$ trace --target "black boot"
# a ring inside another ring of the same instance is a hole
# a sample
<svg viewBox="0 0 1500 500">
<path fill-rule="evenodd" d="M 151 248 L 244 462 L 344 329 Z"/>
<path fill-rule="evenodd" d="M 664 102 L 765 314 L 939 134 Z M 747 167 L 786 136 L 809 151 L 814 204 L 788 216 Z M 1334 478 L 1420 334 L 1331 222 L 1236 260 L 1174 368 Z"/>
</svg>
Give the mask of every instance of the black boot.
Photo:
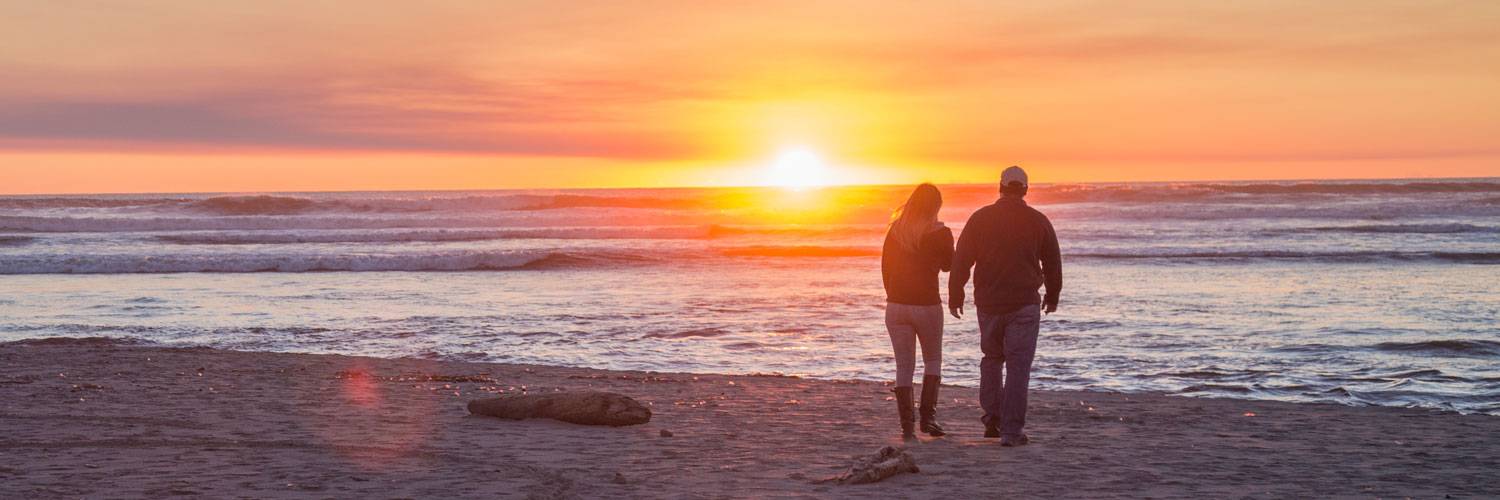
<svg viewBox="0 0 1500 500">
<path fill-rule="evenodd" d="M 902 429 L 902 435 L 903 439 L 915 439 L 913 408 L 913 387 L 896 387 L 894 390 L 897 407 Z"/>
<path fill-rule="evenodd" d="M 937 437 L 944 436 L 945 432 L 935 419 L 935 414 L 937 399 L 939 393 L 941 376 L 936 375 L 928 375 L 923 378 L 920 406 L 920 427 L 921 431 L 931 436 Z"/>
</svg>

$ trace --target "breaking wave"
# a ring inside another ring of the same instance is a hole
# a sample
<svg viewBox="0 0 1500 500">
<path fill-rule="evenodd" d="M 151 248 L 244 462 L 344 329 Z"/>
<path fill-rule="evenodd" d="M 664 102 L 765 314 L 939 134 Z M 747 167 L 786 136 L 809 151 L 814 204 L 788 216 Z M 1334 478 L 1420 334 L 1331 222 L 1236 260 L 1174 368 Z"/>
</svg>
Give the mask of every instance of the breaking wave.
<svg viewBox="0 0 1500 500">
<path fill-rule="evenodd" d="M 1129 203 L 1200 201 L 1218 197 L 1248 198 L 1259 195 L 1357 195 L 1431 193 L 1500 193 L 1500 182 L 1308 182 L 1286 183 L 1205 183 L 1124 184 L 1112 185 L 1090 184 L 1039 186 L 1032 189 L 1027 199 L 1040 204 L 1099 202 Z"/>
<path fill-rule="evenodd" d="M 1500 356 L 1500 341 L 1482 340 L 1456 339 L 1452 340 L 1437 340 L 1410 342 L 1387 342 L 1376 344 L 1370 347 L 1376 350 L 1392 352 L 1417 352 L 1444 355 L 1471 355 Z"/>
<path fill-rule="evenodd" d="M 110 274 L 308 272 L 471 271 L 542 270 L 643 265 L 670 259 L 700 259 L 723 255 L 728 256 L 825 258 L 878 256 L 879 248 L 799 246 L 726 247 L 716 252 L 696 250 L 628 250 L 624 249 L 574 250 L 539 249 L 521 250 L 436 250 L 427 252 L 361 253 L 343 251 L 336 253 L 279 252 L 275 253 L 230 253 L 216 252 L 182 255 L 140 255 L 118 254 L 90 255 L 28 255 L 0 259 L 0 274 Z"/>
<path fill-rule="evenodd" d="M 264 195 L 255 196 L 227 196 L 215 197 L 190 203 L 190 208 L 201 211 L 222 215 L 278 215 L 302 213 L 320 204 L 308 198 Z"/>
<path fill-rule="evenodd" d="M 654 332 L 645 334 L 642 338 L 673 339 L 698 338 L 720 337 L 732 332 L 723 328 L 713 327 L 708 328 L 694 329 L 682 331 L 674 331 Z"/>
<path fill-rule="evenodd" d="M 155 241 L 185 245 L 244 245 L 267 244 L 342 243 L 470 242 L 515 239 L 600 240 L 639 239 L 644 240 L 701 240 L 761 235 L 776 236 L 837 237 L 880 233 L 884 227 L 826 227 L 736 226 L 709 225 L 705 226 L 603 226 L 485 229 L 481 228 L 421 229 L 403 229 L 356 231 L 220 231 L 165 234 L 152 236 Z"/>
<path fill-rule="evenodd" d="M 740 189 L 694 189 L 647 191 L 623 191 L 610 194 L 568 192 L 548 193 L 488 192 L 452 193 L 341 193 L 333 195 L 243 194 L 204 197 L 189 195 L 17 196 L 0 198 L 0 209 L 112 209 L 135 208 L 175 211 L 217 216 L 248 216 L 343 212 L 399 213 L 447 211 L 534 211 L 587 208 L 686 210 L 754 207 L 764 200 L 764 189 L 744 188 Z M 1343 195 L 1500 193 L 1500 182 L 1491 180 L 1453 181 L 1379 181 L 1109 184 L 1070 184 L 1034 186 L 1028 198 L 1035 203 L 1132 202 L 1202 201 L 1217 197 L 1248 200 L 1255 196 L 1288 195 Z M 868 187 L 828 188 L 835 196 L 897 202 L 905 190 Z M 995 193 L 992 185 L 956 185 L 943 187 L 957 199 L 992 199 Z M 1493 205 L 1498 198 L 1490 195 L 1477 201 Z"/>
<path fill-rule="evenodd" d="M 708 239 L 755 235 L 794 237 L 841 237 L 883 234 L 884 224 L 810 225 L 739 225 L 717 224 L 673 225 L 589 225 L 613 222 L 619 219 L 592 217 L 574 218 L 569 225 L 554 225 L 541 221 L 456 213 L 447 215 L 411 217 L 400 216 L 366 217 L 350 214 L 243 217 L 89 217 L 0 215 L 0 232 L 42 233 L 185 232 L 193 231 L 205 233 L 173 235 L 160 241 L 184 244 L 231 244 L 329 242 L 473 241 L 519 238 L 577 239 Z M 326 230 L 330 234 L 315 236 L 297 231 Z M 367 230 L 365 235 L 354 235 L 352 230 Z M 220 235 L 207 235 L 208 231 L 224 232 Z"/>
<path fill-rule="evenodd" d="M 235 245 L 325 243 L 395 243 L 418 242 L 468 242 L 510 239 L 568 239 L 591 240 L 630 239 L 701 239 L 710 237 L 710 229 L 701 227 L 591 227 L 565 228 L 467 229 L 406 230 L 363 232 L 286 232 L 274 231 L 212 232 L 157 235 L 152 239 L 168 243 L 188 245 Z"/>
<path fill-rule="evenodd" d="M 1309 227 L 1264 231 L 1269 234 L 1304 233 L 1359 233 L 1382 234 L 1452 234 L 1475 233 L 1500 233 L 1500 227 L 1455 223 L 1448 224 L 1388 224 Z"/>
<path fill-rule="evenodd" d="M 1416 354 L 1439 356 L 1500 356 L 1500 341 L 1472 339 L 1444 339 L 1434 340 L 1401 342 L 1395 341 L 1364 345 L 1332 345 L 1318 343 L 1285 345 L 1274 349 L 1284 352 L 1302 352 L 1323 353 L 1335 351 L 1363 350 L 1395 353 Z M 1395 379 L 1430 375 L 1424 371 L 1391 375 L 1383 375 L 1378 379 Z"/>
<path fill-rule="evenodd" d="M 75 196 L 40 197 L 12 197 L 0 196 L 0 209 L 58 209 L 81 208 L 102 209 L 159 206 L 189 203 L 196 201 L 192 198 L 129 197 L 94 196 L 81 195 Z"/>
<path fill-rule="evenodd" d="M 1279 251 L 1175 252 L 1130 252 L 1065 253 L 1065 258 L 1083 258 L 1109 260 L 1170 259 L 1198 261 L 1227 260 L 1234 261 L 1269 260 L 1313 261 L 1335 263 L 1352 263 L 1376 261 L 1409 262 L 1421 262 L 1425 261 L 1479 264 L 1500 264 L 1500 252 L 1425 252 L 1379 251 L 1319 252 Z"/>
<path fill-rule="evenodd" d="M 126 345 L 146 345 L 154 343 L 148 340 L 130 337 L 114 337 L 91 336 L 87 337 L 49 337 L 25 339 L 7 342 L 2 344 L 20 346 L 70 346 L 93 347 L 104 347 Z"/>
<path fill-rule="evenodd" d="M 451 196 L 431 196 L 388 194 L 372 194 L 363 196 L 345 195 L 317 199 L 306 197 L 279 195 L 224 195 L 175 205 L 192 212 L 228 216 L 287 215 L 313 213 L 415 213 L 445 211 L 523 210 L 552 196 L 527 194 L 502 194 Z"/>
<path fill-rule="evenodd" d="M 0 260 L 0 274 L 120 274 L 304 272 L 461 271 L 545 270 L 627 265 L 651 262 L 657 258 L 625 252 L 551 251 L 451 251 L 433 253 L 387 254 L 222 255 L 218 254 L 187 256 L 132 256 L 110 255 L 75 256 L 32 256 Z"/>
<path fill-rule="evenodd" d="M 72 232 L 93 233 L 116 232 L 191 231 L 322 229 L 380 229 L 426 227 L 474 227 L 482 225 L 483 220 L 467 217 L 441 217 L 414 219 L 393 217 L 369 218 L 348 215 L 281 217 L 235 217 L 231 218 L 211 217 L 64 217 L 38 216 L 0 216 L 0 231 L 40 233 L 63 233 Z"/>
<path fill-rule="evenodd" d="M 880 256 L 881 248 L 869 247 L 816 246 L 812 245 L 789 245 L 787 246 L 756 246 L 727 248 L 720 251 L 724 256 L 741 257 L 863 257 Z"/>
<path fill-rule="evenodd" d="M 578 208 L 700 209 L 715 206 L 715 197 L 680 197 L 624 196 L 561 194 L 490 194 L 488 195 L 408 197 L 377 196 L 365 198 L 316 200 L 309 198 L 275 195 L 239 195 L 208 198 L 187 204 L 187 208 L 195 211 L 224 216 L 283 215 L 319 212 L 386 212 L 391 213 L 492 210 L 507 211 L 530 211 Z"/>
<path fill-rule="evenodd" d="M 0 247 L 12 247 L 25 245 L 34 242 L 37 238 L 28 236 L 22 236 L 0 235 Z"/>
</svg>

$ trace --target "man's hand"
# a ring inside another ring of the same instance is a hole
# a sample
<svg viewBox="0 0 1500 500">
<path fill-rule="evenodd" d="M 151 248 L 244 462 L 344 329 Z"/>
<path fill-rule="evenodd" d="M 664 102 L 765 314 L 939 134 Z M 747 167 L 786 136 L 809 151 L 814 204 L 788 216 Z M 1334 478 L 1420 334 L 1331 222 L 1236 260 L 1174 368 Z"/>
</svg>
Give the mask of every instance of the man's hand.
<svg viewBox="0 0 1500 500">
<path fill-rule="evenodd" d="M 962 319 L 962 304 L 958 304 L 956 305 L 950 305 L 949 310 L 951 315 L 955 318 Z"/>
<path fill-rule="evenodd" d="M 1055 303 L 1049 303 L 1044 305 L 1044 312 L 1049 315 L 1057 311 L 1058 305 Z"/>
</svg>

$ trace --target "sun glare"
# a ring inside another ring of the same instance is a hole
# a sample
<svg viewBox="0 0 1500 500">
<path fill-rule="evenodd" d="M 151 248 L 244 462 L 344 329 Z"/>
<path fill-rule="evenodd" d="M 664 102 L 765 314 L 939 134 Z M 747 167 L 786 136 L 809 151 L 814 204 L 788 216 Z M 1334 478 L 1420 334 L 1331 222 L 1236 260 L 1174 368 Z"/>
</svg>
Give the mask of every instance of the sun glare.
<svg viewBox="0 0 1500 500">
<path fill-rule="evenodd" d="M 829 171 L 822 157 L 812 150 L 807 148 L 791 148 L 781 151 L 770 166 L 768 178 L 769 185 L 791 188 L 805 188 L 822 186 L 827 184 L 829 180 Z"/>
</svg>

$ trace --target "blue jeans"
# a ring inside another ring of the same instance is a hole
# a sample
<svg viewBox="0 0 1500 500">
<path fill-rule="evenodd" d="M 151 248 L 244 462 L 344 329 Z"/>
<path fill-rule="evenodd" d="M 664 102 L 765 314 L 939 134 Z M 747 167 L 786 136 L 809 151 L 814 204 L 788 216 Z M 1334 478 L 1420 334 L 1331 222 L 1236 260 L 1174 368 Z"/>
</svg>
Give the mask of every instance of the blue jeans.
<svg viewBox="0 0 1500 500">
<path fill-rule="evenodd" d="M 1005 314 L 978 313 L 981 333 L 981 349 L 983 353 L 980 369 L 980 404 L 985 413 L 983 420 L 986 424 L 997 425 L 1003 436 L 1021 436 L 1025 423 L 1029 380 L 1039 331 L 1040 306 L 1032 304 Z"/>
</svg>

